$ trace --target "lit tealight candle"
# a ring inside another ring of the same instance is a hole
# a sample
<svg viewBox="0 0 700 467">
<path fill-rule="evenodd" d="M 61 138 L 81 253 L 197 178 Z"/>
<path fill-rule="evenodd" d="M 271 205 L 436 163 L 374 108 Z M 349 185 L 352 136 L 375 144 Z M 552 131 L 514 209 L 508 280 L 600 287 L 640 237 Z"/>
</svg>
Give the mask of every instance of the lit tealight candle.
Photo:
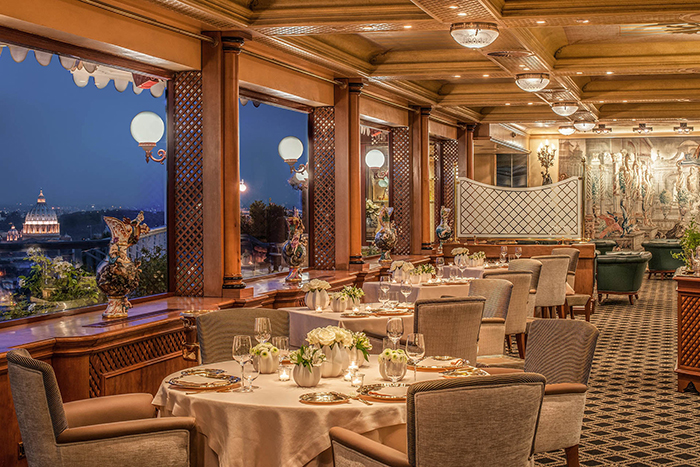
<svg viewBox="0 0 700 467">
<path fill-rule="evenodd" d="M 347 371 L 344 376 L 344 381 L 349 382 L 353 379 L 354 373 L 349 367 L 347 370 Z"/>
<path fill-rule="evenodd" d="M 359 312 L 359 308 L 356 306 L 352 308 L 352 312 L 355 313 Z"/>
<path fill-rule="evenodd" d="M 322 311 L 322 309 L 319 305 L 316 309 L 317 314 L 318 313 L 321 313 Z"/>
<path fill-rule="evenodd" d="M 352 387 L 362 387 L 363 385 L 364 376 L 366 376 L 362 373 L 356 373 L 352 379 L 351 384 Z"/>
<path fill-rule="evenodd" d="M 278 373 L 279 381 L 286 382 L 290 380 L 290 373 L 288 367 L 281 364 L 278 368 Z"/>
</svg>

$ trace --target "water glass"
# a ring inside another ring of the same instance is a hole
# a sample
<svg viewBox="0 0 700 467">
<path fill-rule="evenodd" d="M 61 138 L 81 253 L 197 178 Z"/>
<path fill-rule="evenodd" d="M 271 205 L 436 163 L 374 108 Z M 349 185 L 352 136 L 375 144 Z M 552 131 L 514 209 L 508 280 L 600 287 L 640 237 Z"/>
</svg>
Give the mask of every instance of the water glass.
<svg viewBox="0 0 700 467">
<path fill-rule="evenodd" d="M 405 371 L 405 367 L 406 363 L 402 362 L 386 361 L 384 364 L 384 370 L 386 375 L 391 381 L 391 385 L 394 387 L 403 375 Z"/>
<path fill-rule="evenodd" d="M 436 269 L 436 276 L 437 282 L 441 282 L 444 275 L 444 265 L 442 266 L 438 266 Z"/>
<path fill-rule="evenodd" d="M 412 288 L 411 283 L 407 280 L 403 282 L 402 282 L 400 290 L 401 294 L 405 297 L 405 302 L 408 303 L 408 298 L 411 294 L 413 289 Z"/>
<path fill-rule="evenodd" d="M 255 318 L 255 328 L 254 326 L 255 333 L 255 337 L 258 343 L 265 343 L 270 339 L 271 335 L 271 323 L 269 318 L 265 317 Z"/>
<path fill-rule="evenodd" d="M 500 262 L 504 265 L 507 261 L 508 250 L 507 246 L 501 246 L 500 253 Z"/>
<path fill-rule="evenodd" d="M 278 356 L 280 363 L 288 357 L 290 349 L 289 348 L 289 338 L 285 336 L 277 336 L 272 338 L 272 345 L 276 347 L 280 351 Z"/>
<path fill-rule="evenodd" d="M 387 321 L 387 335 L 394 345 L 395 349 L 397 345 L 404 332 L 404 324 L 402 318 L 392 318 Z"/>
<path fill-rule="evenodd" d="M 518 247 L 520 246 L 516 247 L 515 248 L 515 255 L 516 259 L 519 259 L 521 257 L 522 253 L 522 247 Z"/>
<path fill-rule="evenodd" d="M 232 348 L 232 354 L 233 358 L 241 367 L 241 391 L 243 391 L 245 384 L 245 364 L 252 360 L 252 341 L 249 335 L 236 335 L 234 338 Z"/>
<path fill-rule="evenodd" d="M 380 290 L 378 297 L 378 300 L 381 305 L 382 308 L 385 308 L 387 303 L 389 300 L 389 295 L 388 291 Z"/>
<path fill-rule="evenodd" d="M 406 347 L 406 355 L 409 357 L 414 368 L 414 383 L 417 379 L 417 365 L 425 356 L 425 343 L 423 334 L 419 333 L 412 333 L 407 336 Z"/>
<path fill-rule="evenodd" d="M 458 273 L 457 272 L 457 268 L 453 265 L 450 269 L 449 273 L 449 277 L 451 281 L 455 281 L 457 277 Z"/>
<path fill-rule="evenodd" d="M 259 368 L 254 361 L 248 361 L 242 365 L 243 370 L 242 377 L 243 386 L 240 392 L 247 392 L 245 393 L 253 392 L 253 389 L 258 387 L 253 386 L 253 382 L 260 374 Z"/>
<path fill-rule="evenodd" d="M 387 301 L 387 305 L 390 309 L 395 310 L 399 303 L 399 292 L 391 291 L 389 293 L 388 291 L 389 300 Z"/>
</svg>

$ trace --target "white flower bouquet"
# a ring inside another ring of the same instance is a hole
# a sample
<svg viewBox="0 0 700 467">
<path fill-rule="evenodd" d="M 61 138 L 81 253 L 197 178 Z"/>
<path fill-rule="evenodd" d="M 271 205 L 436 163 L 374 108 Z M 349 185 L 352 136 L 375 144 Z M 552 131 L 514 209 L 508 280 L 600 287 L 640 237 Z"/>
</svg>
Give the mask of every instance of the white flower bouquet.
<svg viewBox="0 0 700 467">
<path fill-rule="evenodd" d="M 252 355 L 263 357 L 261 358 L 277 357 L 279 354 L 279 349 L 270 343 L 260 343 L 254 347 L 251 351 Z"/>
<path fill-rule="evenodd" d="M 289 357 L 292 364 L 307 368 L 311 372 L 313 367 L 318 366 L 326 360 L 326 356 L 320 349 L 302 345 L 299 349 L 290 353 Z"/>
<path fill-rule="evenodd" d="M 403 266 L 405 262 L 403 261 L 393 261 L 391 264 L 390 268 L 390 272 L 394 272 L 395 270 L 399 269 Z"/>
<path fill-rule="evenodd" d="M 351 360 L 354 356 L 354 360 L 359 367 L 363 357 L 365 361 L 370 362 L 368 357 L 370 349 L 372 351 L 372 345 L 364 332 L 357 332 L 353 334 L 353 342 L 350 348 L 351 352 L 355 352 L 351 356 Z"/>
<path fill-rule="evenodd" d="M 312 280 L 302 285 L 301 290 L 307 293 L 323 290 L 327 290 L 331 288 L 331 285 L 327 282 L 322 280 L 316 279 L 312 279 Z"/>
<path fill-rule="evenodd" d="M 344 286 L 342 290 L 339 293 L 347 297 L 348 299 L 359 302 L 360 299 L 365 295 L 364 291 L 360 288 L 353 286 Z"/>
<path fill-rule="evenodd" d="M 399 380 L 404 378 L 407 368 L 408 358 L 404 350 L 400 349 L 394 350 L 386 347 L 378 357 L 380 374 L 384 380 L 392 380 L 387 374 L 387 367 L 389 367 L 393 370 L 397 370 L 400 374 Z M 392 374 L 396 375 L 397 371 L 391 371 Z"/>
<path fill-rule="evenodd" d="M 470 254 L 468 248 L 461 247 L 459 248 L 454 248 L 452 251 L 453 256 L 466 255 Z"/>
<path fill-rule="evenodd" d="M 253 360 L 261 374 L 270 374 L 277 371 L 279 364 L 279 349 L 271 344 L 269 343 L 260 343 L 251 349 L 251 353 L 253 354 Z"/>
<path fill-rule="evenodd" d="M 307 333 L 306 339 L 309 344 L 313 346 L 321 347 L 325 346 L 332 347 L 336 344 L 339 344 L 344 347 L 351 347 L 353 344 L 353 336 L 352 332 L 346 329 L 335 326 L 328 326 L 320 328 L 315 328 Z"/>
<path fill-rule="evenodd" d="M 404 350 L 400 349 L 395 350 L 387 348 L 382 351 L 378 358 L 379 362 L 384 362 L 389 361 L 397 363 L 407 363 L 408 359 L 406 354 Z"/>
</svg>

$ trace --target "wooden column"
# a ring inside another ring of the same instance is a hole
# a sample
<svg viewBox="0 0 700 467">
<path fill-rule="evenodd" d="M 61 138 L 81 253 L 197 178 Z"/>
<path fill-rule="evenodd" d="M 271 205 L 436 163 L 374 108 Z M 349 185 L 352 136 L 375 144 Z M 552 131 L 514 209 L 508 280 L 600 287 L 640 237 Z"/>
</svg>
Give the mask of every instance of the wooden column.
<svg viewBox="0 0 700 467">
<path fill-rule="evenodd" d="M 466 159 L 464 165 L 466 170 L 464 176 L 471 179 L 474 179 L 474 131 L 477 125 L 467 125 L 464 137 L 464 146 L 465 144 L 464 152 L 462 152 L 461 147 L 461 139 L 460 142 L 460 159 L 464 153 Z"/>
<path fill-rule="evenodd" d="M 421 181 L 420 185 L 421 197 L 421 248 L 423 254 L 432 254 L 433 246 L 430 240 L 432 226 L 430 222 L 430 185 L 432 182 L 429 177 L 429 119 L 431 108 L 421 108 L 420 115 L 420 171 Z"/>
<path fill-rule="evenodd" d="M 223 50 L 223 139 L 223 236 L 224 242 L 222 295 L 234 297 L 252 296 L 253 289 L 245 290 L 245 285 L 242 279 L 241 271 L 240 230 L 240 187 L 239 106 L 239 56 L 244 43 L 244 38 L 236 36 L 223 36 L 222 40 Z"/>
<path fill-rule="evenodd" d="M 350 244 L 350 255 L 349 260 L 351 269 L 364 269 L 365 264 L 362 258 L 362 242 L 365 226 L 364 215 L 364 202 L 362 188 L 362 157 L 360 149 L 360 96 L 364 83 L 351 81 L 348 85 L 349 93 L 348 123 L 349 127 L 348 150 L 349 161 L 348 166 L 349 184 Z"/>
<path fill-rule="evenodd" d="M 420 108 L 410 115 L 409 125 L 411 140 L 411 170 L 412 174 L 411 193 L 411 254 L 424 254 L 433 250 L 430 241 L 430 211 L 429 188 L 430 183 L 428 166 L 429 162 L 429 137 L 428 124 L 431 108 Z"/>
</svg>

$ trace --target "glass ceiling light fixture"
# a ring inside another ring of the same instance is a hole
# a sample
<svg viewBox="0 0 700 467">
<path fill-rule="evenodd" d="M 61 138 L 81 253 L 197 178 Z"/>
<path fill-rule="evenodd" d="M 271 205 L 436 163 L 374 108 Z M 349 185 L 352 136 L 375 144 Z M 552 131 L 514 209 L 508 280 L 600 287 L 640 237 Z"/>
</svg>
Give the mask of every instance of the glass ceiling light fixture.
<svg viewBox="0 0 700 467">
<path fill-rule="evenodd" d="M 152 155 L 152 151 L 163 136 L 165 131 L 165 126 L 163 120 L 156 113 L 149 111 L 144 111 L 136 115 L 131 121 L 130 130 L 132 137 L 138 142 L 140 147 L 145 151 L 147 164 L 150 160 L 164 164 L 166 157 L 166 151 L 160 148 L 157 153 L 159 157 L 157 158 Z"/>
<path fill-rule="evenodd" d="M 494 42 L 499 35 L 498 27 L 495 23 L 479 22 L 466 22 L 464 23 L 455 23 L 451 25 L 450 33 L 456 42 L 465 47 L 474 49 L 486 47 Z"/>
<path fill-rule="evenodd" d="M 692 127 L 688 127 L 686 122 L 681 122 L 679 127 L 674 127 L 674 132 L 675 132 L 681 135 L 686 135 L 692 132 L 695 129 Z"/>
<path fill-rule="evenodd" d="M 552 105 L 552 111 L 558 115 L 566 117 L 574 114 L 579 108 L 578 104 L 574 102 L 558 102 Z"/>
<path fill-rule="evenodd" d="M 303 144 L 299 139 L 293 136 L 287 136 L 281 140 L 278 146 L 278 152 L 281 158 L 289 165 L 291 176 L 288 182 L 293 189 L 301 190 L 308 187 L 308 173 L 306 164 L 300 164 L 297 169 L 296 164 L 303 153 L 304 149 Z"/>
<path fill-rule="evenodd" d="M 650 127 L 647 127 L 645 123 L 641 123 L 637 126 L 639 127 L 632 128 L 632 131 L 637 133 L 640 134 L 648 134 L 652 132 L 654 128 Z"/>
<path fill-rule="evenodd" d="M 247 185 L 245 183 L 243 179 L 241 179 L 239 183 L 239 189 L 241 193 L 247 192 L 246 191 L 247 189 Z"/>
<path fill-rule="evenodd" d="M 576 130 L 584 132 L 591 131 L 595 127 L 595 123 L 591 122 L 582 121 L 580 122 L 575 122 L 573 125 Z"/>
<path fill-rule="evenodd" d="M 558 129 L 559 133 L 563 135 L 568 136 L 574 134 L 576 131 L 575 127 L 571 125 L 567 125 L 563 126 L 560 126 Z"/>
<path fill-rule="evenodd" d="M 609 128 L 605 128 L 607 127 L 603 124 L 599 124 L 598 127 L 593 129 L 593 131 L 597 134 L 608 134 L 612 132 L 613 131 Z"/>
<path fill-rule="evenodd" d="M 375 149 L 371 149 L 366 153 L 365 158 L 365 162 L 368 168 L 372 171 L 374 179 L 379 180 L 385 179 L 387 177 L 388 171 L 382 171 L 380 170 L 384 165 L 386 158 L 384 154 L 381 150 Z"/>
<path fill-rule="evenodd" d="M 537 92 L 542 90 L 549 84 L 550 80 L 549 74 L 545 73 L 525 73 L 521 74 L 517 74 L 515 80 L 516 85 L 523 90 L 529 92 Z"/>
</svg>

